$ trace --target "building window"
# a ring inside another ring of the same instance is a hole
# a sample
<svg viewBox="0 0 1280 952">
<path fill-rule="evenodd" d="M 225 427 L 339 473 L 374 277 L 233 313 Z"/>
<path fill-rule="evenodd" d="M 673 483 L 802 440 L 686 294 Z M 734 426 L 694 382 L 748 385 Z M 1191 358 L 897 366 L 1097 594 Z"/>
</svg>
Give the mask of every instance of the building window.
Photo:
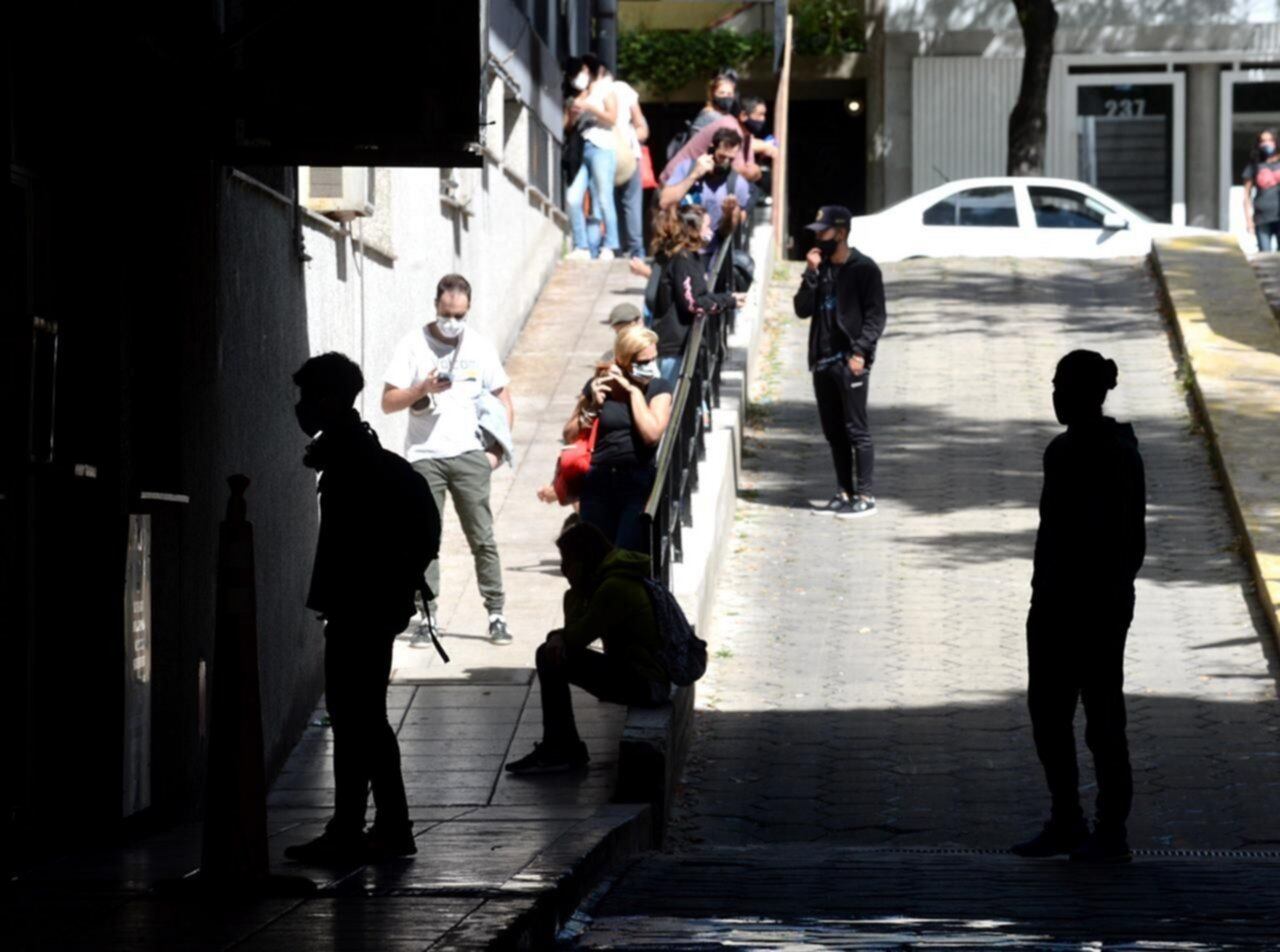
<svg viewBox="0 0 1280 952">
<path fill-rule="evenodd" d="M 529 186 L 549 200 L 552 195 L 552 182 L 550 164 L 551 151 L 550 147 L 551 137 L 546 128 L 533 117 L 528 122 L 529 137 L 528 154 Z"/>
<path fill-rule="evenodd" d="M 530 167 L 530 124 L 529 111 L 520 99 L 516 90 L 507 87 L 503 113 L 503 132 L 502 159 L 504 170 L 521 184 L 529 183 Z"/>
</svg>

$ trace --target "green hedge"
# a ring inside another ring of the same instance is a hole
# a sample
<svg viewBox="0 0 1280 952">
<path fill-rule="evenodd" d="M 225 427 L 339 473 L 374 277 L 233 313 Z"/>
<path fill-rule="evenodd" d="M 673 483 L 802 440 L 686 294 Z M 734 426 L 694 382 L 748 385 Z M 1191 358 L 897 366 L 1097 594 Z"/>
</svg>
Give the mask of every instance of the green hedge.
<svg viewBox="0 0 1280 952">
<path fill-rule="evenodd" d="M 752 61 L 772 54 L 773 38 L 771 33 L 738 34 L 724 29 L 692 31 L 642 29 L 621 33 L 618 46 L 619 75 L 630 82 L 643 84 L 663 99 L 692 81 L 706 81 L 722 67 L 742 68 Z M 865 38 L 860 13 L 851 0 L 798 0 L 790 6 L 794 19 L 793 35 L 794 51 L 796 55 L 839 55 L 865 49 Z"/>
</svg>

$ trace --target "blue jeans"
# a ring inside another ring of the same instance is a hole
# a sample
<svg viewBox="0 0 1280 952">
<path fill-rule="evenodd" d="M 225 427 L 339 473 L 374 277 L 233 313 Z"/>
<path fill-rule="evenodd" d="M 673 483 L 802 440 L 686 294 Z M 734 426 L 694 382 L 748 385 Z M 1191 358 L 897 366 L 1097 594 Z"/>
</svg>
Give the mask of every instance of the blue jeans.
<svg viewBox="0 0 1280 952">
<path fill-rule="evenodd" d="M 626 183 L 616 189 L 617 203 L 621 210 L 622 242 L 628 257 L 644 257 L 643 230 L 643 192 L 638 165 L 636 171 Z"/>
<path fill-rule="evenodd" d="M 581 496 L 580 514 L 582 521 L 592 524 L 618 547 L 644 553 L 649 552 L 649 541 L 642 518 L 643 510 L 653 483 L 655 471 L 651 465 L 597 465 L 593 463 L 584 481 Z"/>
<path fill-rule="evenodd" d="M 1280 221 L 1264 223 L 1255 223 L 1255 235 L 1259 252 L 1280 251 Z"/>
<path fill-rule="evenodd" d="M 620 248 L 613 182 L 616 165 L 616 152 L 602 148 L 589 141 L 584 143 L 584 159 L 566 192 L 574 249 L 590 249 L 593 243 L 589 240 L 587 222 L 583 209 L 583 199 L 589 187 L 591 193 L 593 222 L 603 218 L 606 229 L 605 246 L 616 251 Z"/>
<path fill-rule="evenodd" d="M 677 382 L 682 359 L 681 355 L 659 356 L 658 361 L 659 374 L 662 379 L 670 383 L 674 386 Z"/>
</svg>

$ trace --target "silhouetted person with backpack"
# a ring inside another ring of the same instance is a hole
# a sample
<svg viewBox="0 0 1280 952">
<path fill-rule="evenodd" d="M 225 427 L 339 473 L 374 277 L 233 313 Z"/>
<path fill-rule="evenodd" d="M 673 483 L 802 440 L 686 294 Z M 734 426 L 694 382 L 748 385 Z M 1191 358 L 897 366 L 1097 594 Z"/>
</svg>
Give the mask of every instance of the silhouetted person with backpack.
<svg viewBox="0 0 1280 952">
<path fill-rule="evenodd" d="M 663 642 L 656 613 L 645 582 L 650 572 L 649 556 L 616 547 L 592 524 L 581 523 L 566 530 L 557 541 L 561 559 L 561 571 L 571 586 L 564 596 L 565 627 L 551 632 L 535 654 L 541 694 L 544 736 L 531 753 L 506 765 L 506 771 L 521 775 L 561 772 L 586 766 L 590 759 L 576 728 L 569 685 L 578 685 L 602 701 L 632 705 L 661 704 L 670 697 L 670 682 L 663 657 Z M 598 637 L 603 643 L 603 654 L 588 648 Z"/>
<path fill-rule="evenodd" d="M 1055 372 L 1053 402 L 1057 419 L 1068 428 L 1051 442 L 1044 455 L 1044 474 L 1027 631 L 1029 674 L 1028 703 L 1036 748 L 1052 797 L 1051 817 L 1037 836 L 1012 848 L 1020 856 L 1040 857 L 1069 853 L 1073 860 L 1111 863 L 1131 860 L 1126 828 L 1133 792 L 1126 734 L 1123 670 L 1125 641 L 1134 610 L 1134 581 L 1145 557 L 1145 473 L 1133 428 L 1101 414 L 1105 395 L 1117 382 L 1117 364 L 1093 351 L 1075 350 L 1061 359 Z M 1085 741 L 1093 755 L 1098 789 L 1095 826 L 1091 834 L 1079 802 L 1077 761 L 1073 721 L 1078 699 L 1083 702 L 1087 721 Z"/>
<path fill-rule="evenodd" d="M 414 594 L 423 584 L 423 572 L 440 547 L 440 517 L 427 485 L 404 459 L 382 448 L 375 434 L 354 409 L 354 400 L 365 384 L 359 366 L 340 353 L 328 353 L 309 359 L 293 377 L 301 392 L 296 412 L 300 427 L 315 439 L 307 447 L 303 464 L 319 471 L 320 528 L 307 606 L 321 614 L 325 622 L 325 691 L 334 742 L 335 813 L 320 838 L 286 849 L 288 858 L 314 863 L 379 860 L 416 853 L 401 772 L 398 742 L 387 717 L 386 698 L 394 641 L 415 611 Z M 365 832 L 365 813 L 371 785 L 377 813 L 372 827 Z"/>
</svg>

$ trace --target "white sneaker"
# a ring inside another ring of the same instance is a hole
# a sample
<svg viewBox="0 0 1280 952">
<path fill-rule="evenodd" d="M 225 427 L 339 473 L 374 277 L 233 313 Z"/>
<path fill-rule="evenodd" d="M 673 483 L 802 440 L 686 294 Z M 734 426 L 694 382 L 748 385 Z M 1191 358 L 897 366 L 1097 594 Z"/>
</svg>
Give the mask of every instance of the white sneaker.
<svg viewBox="0 0 1280 952">
<path fill-rule="evenodd" d="M 590 251 L 585 248 L 575 248 L 565 256 L 565 261 L 587 261 L 591 260 Z"/>
<path fill-rule="evenodd" d="M 599 253 L 597 261 L 613 261 L 616 257 L 615 253 L 612 249 L 602 248 Z"/>
</svg>

